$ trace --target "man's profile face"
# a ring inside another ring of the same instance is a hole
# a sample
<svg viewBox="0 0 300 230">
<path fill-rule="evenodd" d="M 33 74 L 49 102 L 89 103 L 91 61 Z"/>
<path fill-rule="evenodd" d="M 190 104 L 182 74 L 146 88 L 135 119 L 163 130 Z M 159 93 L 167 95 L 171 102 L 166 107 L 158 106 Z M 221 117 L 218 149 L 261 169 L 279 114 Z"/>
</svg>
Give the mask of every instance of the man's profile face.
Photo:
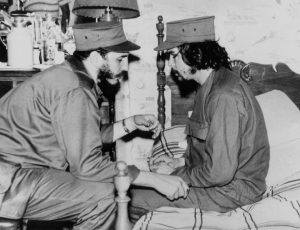
<svg viewBox="0 0 300 230">
<path fill-rule="evenodd" d="M 114 97 L 120 88 L 120 80 L 123 78 L 127 79 L 128 77 L 128 53 L 121 53 L 109 52 L 105 57 L 105 63 L 101 69 L 99 71 L 98 77 L 100 80 L 99 86 L 106 97 Z"/>
<path fill-rule="evenodd" d="M 106 56 L 106 63 L 105 67 L 107 70 L 108 68 L 111 73 L 111 77 L 108 78 L 108 81 L 113 84 L 120 80 L 121 77 L 122 79 L 123 74 L 128 72 L 128 53 L 121 53 L 109 52 Z"/>
<path fill-rule="evenodd" d="M 173 75 L 178 78 L 183 78 L 187 80 L 190 80 L 194 78 L 190 72 L 191 67 L 189 66 L 183 61 L 182 56 L 178 47 L 176 47 L 171 49 L 166 52 L 167 53 L 168 65 L 170 66 L 171 70 L 170 74 Z"/>
</svg>

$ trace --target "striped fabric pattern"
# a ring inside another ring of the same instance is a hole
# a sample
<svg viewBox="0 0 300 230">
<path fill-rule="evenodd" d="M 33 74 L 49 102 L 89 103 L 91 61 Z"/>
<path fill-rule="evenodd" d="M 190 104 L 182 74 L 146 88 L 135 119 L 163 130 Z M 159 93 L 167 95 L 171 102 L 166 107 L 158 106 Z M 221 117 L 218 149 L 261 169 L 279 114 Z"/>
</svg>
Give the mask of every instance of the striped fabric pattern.
<svg viewBox="0 0 300 230">
<path fill-rule="evenodd" d="M 50 13 L 53 17 L 57 17 L 59 13 L 59 6 L 66 4 L 67 4 L 72 0 L 27 0 L 24 5 L 24 10 L 28 11 L 41 13 L 43 14 Z"/>
<path fill-rule="evenodd" d="M 132 230 L 168 230 L 172 229 L 191 230 L 206 230 L 210 229 L 219 230 L 277 230 L 300 229 L 300 172 L 298 172 L 281 184 L 274 187 L 270 187 L 261 201 L 251 205 L 247 205 L 226 213 L 221 213 L 191 208 L 185 209 L 167 207 L 163 207 L 154 211 L 148 213 L 139 219 Z"/>
<path fill-rule="evenodd" d="M 178 126 L 173 126 L 164 130 L 161 134 L 160 136 L 154 144 L 152 150 L 152 155 L 151 157 L 155 159 L 160 156 L 165 154 L 171 157 L 176 157 L 174 158 L 182 157 L 185 152 L 185 148 L 181 146 L 182 142 L 186 142 L 186 136 L 184 132 L 186 126 L 182 125 L 176 125 Z"/>
</svg>

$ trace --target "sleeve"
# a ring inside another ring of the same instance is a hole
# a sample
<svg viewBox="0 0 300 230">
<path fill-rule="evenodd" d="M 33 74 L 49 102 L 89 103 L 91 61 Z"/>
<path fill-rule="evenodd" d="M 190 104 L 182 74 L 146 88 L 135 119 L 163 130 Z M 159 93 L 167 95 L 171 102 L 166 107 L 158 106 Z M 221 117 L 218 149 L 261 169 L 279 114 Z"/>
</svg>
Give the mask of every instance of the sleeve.
<svg viewBox="0 0 300 230">
<path fill-rule="evenodd" d="M 117 171 L 115 167 L 115 163 L 110 161 L 110 156 L 102 153 L 102 142 L 100 130 L 100 113 L 96 103 L 91 92 L 82 88 L 78 88 L 71 91 L 60 99 L 58 101 L 52 116 L 54 127 L 60 145 L 66 154 L 67 162 L 69 163 L 70 171 L 73 175 L 81 179 L 93 181 L 106 182 L 113 182 L 113 176 L 116 175 Z"/>
<path fill-rule="evenodd" d="M 203 187 L 222 186 L 227 184 L 233 179 L 237 169 L 239 150 L 241 145 L 240 140 L 241 127 L 240 122 L 240 114 L 238 110 L 237 103 L 233 95 L 217 95 L 208 102 L 206 113 L 209 124 L 208 132 L 206 138 L 204 151 L 206 161 L 196 167 L 186 166 L 177 169 L 173 174 L 179 175 L 188 183 L 195 187 Z"/>
<path fill-rule="evenodd" d="M 106 125 L 101 125 L 101 134 L 102 140 L 104 144 L 109 144 L 113 142 L 113 125 L 111 124 L 104 124 Z"/>
</svg>

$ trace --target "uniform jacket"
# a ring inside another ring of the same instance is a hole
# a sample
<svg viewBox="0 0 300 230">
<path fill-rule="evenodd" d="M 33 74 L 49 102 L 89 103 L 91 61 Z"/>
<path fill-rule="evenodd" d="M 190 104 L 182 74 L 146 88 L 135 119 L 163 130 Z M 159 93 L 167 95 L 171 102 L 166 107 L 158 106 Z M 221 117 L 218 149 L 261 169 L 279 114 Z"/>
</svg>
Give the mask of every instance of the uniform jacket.
<svg viewBox="0 0 300 230">
<path fill-rule="evenodd" d="M 264 118 L 260 106 L 248 86 L 237 76 L 231 71 L 225 68 L 221 69 L 212 73 L 197 93 L 192 114 L 186 127 L 188 146 L 186 153 L 186 165 L 173 173 L 180 176 L 190 184 L 202 199 L 209 199 L 218 207 L 216 211 L 227 211 L 234 208 L 260 200 L 266 188 L 265 179 L 268 171 L 269 163 L 269 145 Z M 212 210 L 212 207 L 205 207 L 201 206 L 202 209 Z"/>
<path fill-rule="evenodd" d="M 12 175 L 20 168 L 52 168 L 60 170 L 67 170 L 79 179 L 91 181 L 113 183 L 113 177 L 116 173 L 115 162 L 111 161 L 109 155 L 102 153 L 103 143 L 110 143 L 113 139 L 113 131 L 112 126 L 101 127 L 101 118 L 97 100 L 101 93 L 95 83 L 88 75 L 81 61 L 73 57 L 59 65 L 51 67 L 41 72 L 14 88 L 0 100 L 0 163 L 11 166 L 10 174 L 0 174 L 0 181 L 3 185 L 2 194 L 9 188 L 9 181 L 19 180 Z M 14 209 L 19 210 L 25 210 L 27 195 L 22 196 L 22 191 L 16 191 L 19 197 L 17 201 L 13 201 Z M 137 168 L 132 167 L 134 172 L 136 177 Z M 19 211 L 16 215 L 21 215 L 23 211 Z M 5 214 L 5 210 L 0 213 Z"/>
</svg>

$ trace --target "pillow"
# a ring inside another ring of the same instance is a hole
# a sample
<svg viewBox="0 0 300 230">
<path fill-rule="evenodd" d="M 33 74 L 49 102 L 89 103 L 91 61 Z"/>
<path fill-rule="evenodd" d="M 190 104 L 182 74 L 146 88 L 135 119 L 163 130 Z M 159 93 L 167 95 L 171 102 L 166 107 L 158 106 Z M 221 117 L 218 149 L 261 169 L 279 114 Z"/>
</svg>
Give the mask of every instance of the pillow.
<svg viewBox="0 0 300 230">
<path fill-rule="evenodd" d="M 162 132 L 160 136 L 154 143 L 152 151 L 152 155 L 151 157 L 155 159 L 156 158 L 164 154 L 166 154 L 169 156 L 177 158 L 182 157 L 184 154 L 187 146 L 185 130 L 185 125 L 177 125 L 169 128 L 167 128 Z"/>
<path fill-rule="evenodd" d="M 257 96 L 256 97 L 261 107 L 265 120 L 270 146 L 270 159 L 269 170 L 266 179 L 267 186 L 274 186 L 282 182 L 287 178 L 300 171 L 300 111 L 297 107 L 284 92 L 278 90 L 274 90 Z"/>
<path fill-rule="evenodd" d="M 256 97 L 261 107 L 265 120 L 270 146 L 274 146 L 282 144 L 290 141 L 295 140 L 300 138 L 300 111 L 297 107 L 285 93 L 276 89 L 271 91 L 257 96 Z"/>
<path fill-rule="evenodd" d="M 291 176 L 295 174 L 300 171 L 300 165 L 299 167 L 300 157 L 300 137 L 299 139 L 290 141 L 282 144 L 274 146 L 270 146 L 270 160 L 268 173 L 266 179 L 266 183 L 268 187 L 273 187 L 281 184 L 285 181 Z"/>
</svg>

